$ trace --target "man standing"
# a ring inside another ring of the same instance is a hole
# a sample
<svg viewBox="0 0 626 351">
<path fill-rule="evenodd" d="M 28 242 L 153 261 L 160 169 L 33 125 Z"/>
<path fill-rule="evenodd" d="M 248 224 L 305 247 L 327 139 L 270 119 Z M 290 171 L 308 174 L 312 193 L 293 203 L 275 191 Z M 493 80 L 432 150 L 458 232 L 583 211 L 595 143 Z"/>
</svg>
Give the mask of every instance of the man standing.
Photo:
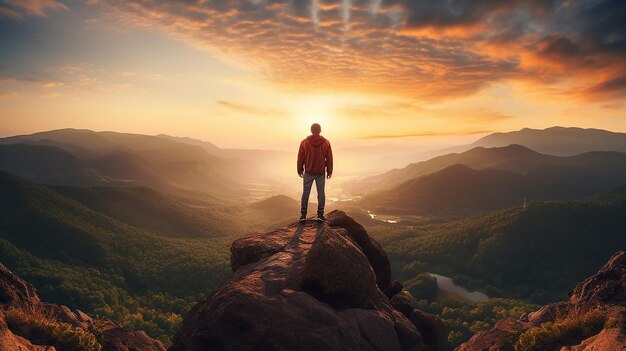
<svg viewBox="0 0 626 351">
<path fill-rule="evenodd" d="M 324 212 L 325 200 L 325 178 L 330 179 L 333 171 L 333 160 L 330 142 L 320 135 L 321 131 L 321 126 L 317 123 L 311 124 L 311 135 L 304 139 L 300 144 L 297 162 L 297 171 L 300 177 L 303 178 L 303 192 L 301 202 L 301 213 L 300 222 L 306 222 L 306 217 L 309 197 L 313 181 L 315 181 L 318 199 L 317 222 L 325 222 Z"/>
</svg>

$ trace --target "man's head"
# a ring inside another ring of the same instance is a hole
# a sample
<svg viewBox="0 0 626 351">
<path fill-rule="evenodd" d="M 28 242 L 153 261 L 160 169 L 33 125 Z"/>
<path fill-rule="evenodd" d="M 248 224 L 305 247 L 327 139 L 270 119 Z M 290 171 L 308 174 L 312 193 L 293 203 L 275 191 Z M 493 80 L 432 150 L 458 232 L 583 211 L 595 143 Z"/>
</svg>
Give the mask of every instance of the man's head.
<svg viewBox="0 0 626 351">
<path fill-rule="evenodd" d="M 321 132 L 321 128 L 320 124 L 316 123 L 313 123 L 311 126 L 311 133 L 314 134 L 320 134 Z"/>
</svg>

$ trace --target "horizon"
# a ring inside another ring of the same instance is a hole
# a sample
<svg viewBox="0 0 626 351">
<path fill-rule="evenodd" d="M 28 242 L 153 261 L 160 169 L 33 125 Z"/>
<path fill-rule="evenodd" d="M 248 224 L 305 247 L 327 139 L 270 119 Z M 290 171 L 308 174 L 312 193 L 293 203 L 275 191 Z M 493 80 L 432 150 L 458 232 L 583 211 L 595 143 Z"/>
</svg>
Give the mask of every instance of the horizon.
<svg viewBox="0 0 626 351">
<path fill-rule="evenodd" d="M 432 136 L 428 138 L 432 143 L 423 140 L 407 140 L 402 137 L 398 138 L 389 138 L 385 140 L 379 140 L 375 139 L 369 143 L 367 140 L 361 142 L 367 143 L 366 147 L 379 147 L 384 146 L 391 147 L 414 146 L 422 147 L 422 152 L 436 152 L 455 147 L 470 146 L 479 141 L 483 138 L 495 134 L 504 134 L 524 131 L 525 130 L 542 131 L 552 129 L 577 129 L 602 131 L 626 134 L 626 131 L 609 130 L 598 128 L 584 128 L 576 126 L 552 126 L 544 129 L 540 129 L 525 127 L 517 130 L 497 131 L 486 133 L 481 133 L 477 136 L 471 135 L 461 139 L 451 139 L 444 136 Z M 184 135 L 172 135 L 164 133 L 152 134 L 147 134 L 135 132 L 128 132 L 113 130 L 95 130 L 84 128 L 79 128 L 68 127 L 48 130 L 41 130 L 30 133 L 4 135 L 0 134 L 0 139 L 5 138 L 24 136 L 29 136 L 35 134 L 71 130 L 98 133 L 116 133 L 134 135 L 141 135 L 159 137 L 168 137 L 184 139 L 188 139 L 199 142 L 209 143 L 222 150 L 227 150 L 270 151 L 296 153 L 296 147 L 290 144 L 282 148 L 278 147 L 274 148 L 250 147 L 226 146 L 220 145 L 211 140 L 200 139 L 191 137 Z M 339 149 L 350 150 L 364 145 L 353 144 L 338 140 Z M 302 133 L 303 138 L 309 135 Z M 475 147 L 482 147 L 479 144 Z"/>
<path fill-rule="evenodd" d="M 619 23 L 621 4 L 613 0 L 595 3 L 562 1 L 517 3 L 481 2 L 443 6 L 429 1 L 299 1 L 189 2 L 185 4 L 153 1 L 135 2 L 108 0 L 83 2 L 50 0 L 26 2 L 7 2 L 0 5 L 0 47 L 5 54 L 0 60 L 0 136 L 17 135 L 68 127 L 152 135 L 165 134 L 209 141 L 223 148 L 270 149 L 288 150 L 306 135 L 311 122 L 319 122 L 328 138 L 346 147 L 382 143 L 417 145 L 425 149 L 463 144 L 489 134 L 526 128 L 542 129 L 558 125 L 626 132 L 626 89 L 623 83 L 626 72 L 621 51 L 626 33 Z"/>
</svg>

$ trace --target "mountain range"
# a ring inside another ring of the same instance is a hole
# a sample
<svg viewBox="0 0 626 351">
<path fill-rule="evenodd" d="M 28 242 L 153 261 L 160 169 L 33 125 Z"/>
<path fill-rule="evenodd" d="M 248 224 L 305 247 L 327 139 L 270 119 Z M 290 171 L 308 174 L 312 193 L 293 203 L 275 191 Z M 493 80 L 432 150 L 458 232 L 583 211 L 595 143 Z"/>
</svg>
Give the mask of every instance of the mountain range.
<svg viewBox="0 0 626 351">
<path fill-rule="evenodd" d="M 561 156 L 571 156 L 591 151 L 609 151 L 626 152 L 626 133 L 614 132 L 598 129 L 589 128 L 589 129 L 570 127 L 552 127 L 541 130 L 537 129 L 525 128 L 517 131 L 502 133 L 493 133 L 478 140 L 470 145 L 473 147 L 501 147 L 513 144 L 520 144 L 540 153 Z"/>
<path fill-rule="evenodd" d="M 234 160 L 225 159 L 211 154 L 201 147 L 154 136 L 109 132 L 95 132 L 87 130 L 64 129 L 21 136 L 17 136 L 0 139 L 3 149 L 0 169 L 15 173 L 28 179 L 51 184 L 82 184 L 113 183 L 137 186 L 147 186 L 189 201 L 214 202 L 222 202 L 244 197 L 248 194 L 246 185 L 255 179 L 250 176 L 253 166 Z"/>
<path fill-rule="evenodd" d="M 533 200 L 562 200 L 579 198 L 596 194 L 626 185 L 626 153 L 614 152 L 592 152 L 566 157 L 541 154 L 519 145 L 510 145 L 502 148 L 486 148 L 478 147 L 459 154 L 450 154 L 438 157 L 356 182 L 351 187 L 368 191 L 362 201 L 362 206 L 380 213 L 405 213 L 430 216 L 464 216 L 511 206 Z"/>
</svg>

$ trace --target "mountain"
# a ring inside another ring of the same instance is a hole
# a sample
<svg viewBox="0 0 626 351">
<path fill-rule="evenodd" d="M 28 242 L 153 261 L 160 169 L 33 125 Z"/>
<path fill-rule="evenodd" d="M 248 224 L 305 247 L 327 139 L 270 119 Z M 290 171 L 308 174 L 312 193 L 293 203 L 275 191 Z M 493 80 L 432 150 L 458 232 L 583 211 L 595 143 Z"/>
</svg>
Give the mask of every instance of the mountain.
<svg viewBox="0 0 626 351">
<path fill-rule="evenodd" d="M 90 164 L 55 146 L 44 146 L 21 144 L 13 144 L 11 145 L 0 145 L 0 171 L 4 171 L 16 174 L 33 181 L 51 184 L 65 184 L 88 185 L 103 184 L 110 183 L 108 179 L 93 168 Z"/>
<path fill-rule="evenodd" d="M 527 200 L 563 200 L 579 198 L 596 194 L 626 185 L 626 153 L 612 152 L 593 152 L 567 157 L 562 157 L 540 154 L 519 145 L 511 145 L 503 148 L 475 148 L 460 154 L 450 154 L 414 164 L 350 184 L 352 189 L 366 194 L 361 204 L 371 210 L 387 213 L 407 213 L 419 215 L 457 216 L 512 206 Z"/>
<path fill-rule="evenodd" d="M 108 186 L 88 187 L 66 186 L 49 186 L 55 192 L 69 199 L 76 201 L 94 211 L 132 226 L 170 237 L 208 237 L 239 234 L 244 231 L 243 226 L 235 216 L 226 212 L 221 208 L 190 206 L 168 197 L 153 189 L 145 187 L 114 187 Z"/>
<path fill-rule="evenodd" d="M 555 200 L 568 200 L 586 197 L 626 185 L 626 154 L 597 152 L 568 157 L 568 163 L 536 164 L 523 173 L 519 173 L 492 168 L 474 170 L 460 163 L 436 172 L 407 181 L 391 189 L 374 192 L 364 197 L 360 202 L 361 206 L 367 208 L 376 213 L 391 214 L 410 214 L 424 216 L 447 217 L 461 217 L 522 204 L 526 201 Z M 528 167 L 530 162 L 522 166 L 523 160 L 507 168 Z M 508 167 L 503 162 L 496 167 Z"/>
<path fill-rule="evenodd" d="M 0 172 L 0 261 L 33 284 L 46 300 L 116 320 L 126 327 L 139 328 L 167 343 L 180 322 L 181 316 L 197 298 L 228 277 L 228 246 L 233 238 L 208 232 L 203 238 L 178 238 L 166 229 L 191 216 L 175 206 L 170 213 L 164 209 L 168 201 L 148 190 L 115 189 L 101 188 L 85 189 L 48 187 Z M 143 219 L 161 217 L 160 222 L 139 227 L 122 221 L 136 214 Z M 133 203 L 144 204 L 145 213 L 141 214 L 141 208 L 135 208 Z M 191 219 L 186 227 L 197 228 Z M 179 234 L 190 234 L 182 227 Z M 129 202 L 122 206 L 115 201 Z"/>
<path fill-rule="evenodd" d="M 296 153 L 284 151 L 276 150 L 244 149 L 228 148 L 220 148 L 214 144 L 206 141 L 185 137 L 177 137 L 161 134 L 158 137 L 201 147 L 208 152 L 213 155 L 228 159 L 236 160 L 251 164 L 263 172 L 264 176 L 284 175 L 286 170 L 292 170 L 288 173 L 293 173 L 294 166 L 296 159 Z"/>
<path fill-rule="evenodd" d="M 264 230 L 269 230 L 286 225 L 290 223 L 300 215 L 300 202 L 292 198 L 285 195 L 276 195 L 257 201 L 250 203 L 244 207 L 237 216 L 254 228 Z M 317 205 L 309 204 L 312 208 Z"/>
<path fill-rule="evenodd" d="M 66 306 L 42 302 L 36 289 L 29 283 L 14 274 L 0 262 L 0 350 L 27 350 L 34 351 L 59 350 L 72 350 L 89 351 L 93 350 L 112 351 L 123 351 L 131 349 L 137 351 L 166 351 L 163 343 L 148 336 L 142 331 L 129 330 L 108 319 L 94 318 L 79 310 L 72 310 Z"/>
<path fill-rule="evenodd" d="M 620 251 L 611 257 L 599 271 L 576 286 L 570 293 L 567 301 L 547 305 L 532 313 L 523 315 L 518 319 L 509 318 L 499 321 L 493 329 L 479 332 L 468 341 L 458 347 L 456 351 L 503 350 L 528 351 L 533 350 L 580 350 L 584 351 L 601 350 L 626 350 L 626 252 Z"/>
<path fill-rule="evenodd" d="M 89 130 L 64 129 L 0 139 L 0 144 L 29 144 L 40 147 L 51 146 L 64 150 L 94 169 L 97 174 L 115 181 L 137 186 L 147 186 L 172 195 L 192 201 L 216 202 L 231 201 L 239 201 L 250 192 L 247 184 L 256 180 L 254 166 L 235 160 L 230 160 L 213 155 L 199 146 L 153 136 L 111 132 L 94 132 Z M 40 169 L 37 155 L 16 153 L 5 157 L 5 169 L 24 176 L 29 176 L 24 172 L 17 172 L 15 164 L 27 164 L 40 173 L 47 173 L 45 168 Z"/>
<path fill-rule="evenodd" d="M 532 198 L 537 189 L 532 188 L 524 175 L 512 172 L 488 169 L 479 171 L 460 164 L 451 166 L 440 171 L 410 180 L 392 189 L 367 195 L 360 202 L 362 206 L 376 213 L 409 214 L 417 214 L 423 216 L 453 216 L 460 217 L 497 209 L 504 208 L 523 203 L 526 196 Z M 548 186 L 545 190 L 550 191 L 555 190 Z"/>
<path fill-rule="evenodd" d="M 392 302 L 401 289 L 400 285 L 391 279 L 389 261 L 377 242 L 369 237 L 365 229 L 340 210 L 328 214 L 328 224 L 293 224 L 271 232 L 243 238 L 233 242 L 231 249 L 231 266 L 234 272 L 233 277 L 218 287 L 205 299 L 193 307 L 175 337 L 171 351 L 268 349 L 275 350 L 312 349 L 319 350 L 436 350 L 444 343 L 445 327 L 436 317 L 412 308 L 396 309 Z"/>
<path fill-rule="evenodd" d="M 538 153 L 520 145 L 510 145 L 502 148 L 489 148 L 477 147 L 462 153 L 454 153 L 433 158 L 429 160 L 411 164 L 401 169 L 394 169 L 382 174 L 354 182 L 346 188 L 350 191 L 361 193 L 371 193 L 382 190 L 389 190 L 405 182 L 427 174 L 433 173 L 457 164 L 461 164 L 477 170 L 493 169 L 525 174 L 534 173 L 540 173 L 544 170 L 555 169 L 562 169 L 564 173 L 572 172 L 577 173 L 581 172 L 606 177 L 613 177 L 622 178 L 626 173 L 626 153 L 612 152 L 591 152 L 579 155 L 567 157 L 560 157 Z"/>
<path fill-rule="evenodd" d="M 503 133 L 493 133 L 482 138 L 471 144 L 471 147 L 501 147 L 513 144 L 523 145 L 540 153 L 553 155 L 568 156 L 594 151 L 607 151 L 626 152 L 626 133 L 614 132 L 597 129 L 588 129 L 569 127 L 553 127 L 541 130 L 526 128 L 518 131 Z"/>
<path fill-rule="evenodd" d="M 291 184 L 295 173 L 296 151 L 297 145 L 294 146 L 294 152 L 275 150 L 243 149 L 227 148 L 220 148 L 214 144 L 209 142 L 191 138 L 183 137 L 177 137 L 161 134 L 158 137 L 201 147 L 210 154 L 248 166 L 244 172 L 253 176 L 256 181 L 254 187 L 257 191 L 262 190 L 260 194 L 254 200 L 265 197 L 271 193 L 279 193 L 298 189 L 292 189 Z"/>
<path fill-rule="evenodd" d="M 432 272 L 454 277 L 456 282 L 492 295 L 521 298 L 539 303 L 555 301 L 563 297 L 578 282 L 594 272 L 615 251 L 626 247 L 626 237 L 623 232 L 626 227 L 626 187 L 597 197 L 573 201 L 531 202 L 524 208 L 520 206 L 461 220 L 392 229 L 377 237 L 389 255 L 401 280 L 409 279 L 424 271 Z"/>
</svg>

